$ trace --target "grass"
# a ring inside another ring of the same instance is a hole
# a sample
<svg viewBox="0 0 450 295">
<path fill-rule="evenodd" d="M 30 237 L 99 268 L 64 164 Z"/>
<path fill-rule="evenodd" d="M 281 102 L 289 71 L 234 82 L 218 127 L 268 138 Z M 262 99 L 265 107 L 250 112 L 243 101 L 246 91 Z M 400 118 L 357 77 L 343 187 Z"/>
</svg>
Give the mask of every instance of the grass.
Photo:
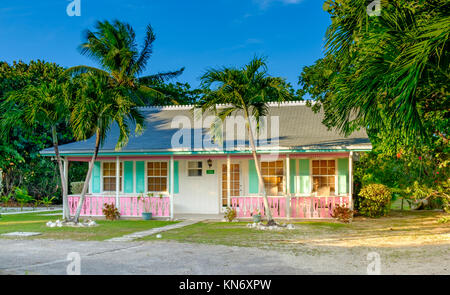
<svg viewBox="0 0 450 295">
<path fill-rule="evenodd" d="M 58 211 L 53 212 L 31 213 L 25 214 L 3 215 L 0 219 L 0 234 L 17 231 L 38 232 L 43 233 L 38 236 L 31 237 L 29 238 L 50 239 L 68 239 L 85 241 L 88 240 L 95 240 L 100 241 L 132 233 L 137 231 L 141 231 L 176 223 L 172 221 L 166 221 L 152 220 L 148 221 L 140 220 L 118 220 L 114 221 L 96 220 L 99 226 L 87 228 L 58 227 L 52 228 L 47 227 L 46 224 L 49 220 L 56 220 L 59 216 L 45 216 L 45 214 L 57 213 Z M 0 236 L 0 238 L 12 238 L 10 237 Z"/>
<path fill-rule="evenodd" d="M 353 222 L 349 224 L 321 221 L 314 221 L 294 222 L 295 230 L 265 231 L 247 228 L 247 223 L 241 222 L 232 223 L 216 222 L 203 222 L 163 233 L 163 240 L 171 240 L 182 242 L 214 244 L 234 246 L 252 247 L 299 251 L 307 251 L 318 247 L 325 251 L 326 248 L 341 247 L 345 248 L 362 247 L 379 247 L 400 248 L 424 245 L 441 245 L 450 244 L 450 225 L 436 221 L 447 214 L 441 212 L 431 211 L 391 211 L 389 216 L 373 219 L 361 217 L 356 217 Z M 155 237 L 149 236 L 141 240 L 155 240 Z"/>
</svg>

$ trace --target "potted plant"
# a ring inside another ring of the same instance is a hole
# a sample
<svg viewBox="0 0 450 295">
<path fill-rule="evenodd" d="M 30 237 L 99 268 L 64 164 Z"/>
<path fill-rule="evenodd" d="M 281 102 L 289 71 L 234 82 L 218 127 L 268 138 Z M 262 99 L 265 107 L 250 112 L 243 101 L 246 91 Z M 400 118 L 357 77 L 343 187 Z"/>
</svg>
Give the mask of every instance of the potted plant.
<svg viewBox="0 0 450 295">
<path fill-rule="evenodd" d="M 254 223 L 258 223 L 261 222 L 261 214 L 259 210 L 260 209 L 255 209 L 252 214 L 253 219 Z"/>
<path fill-rule="evenodd" d="M 137 199 L 141 202 L 143 210 L 142 212 L 142 216 L 143 220 L 150 220 L 152 219 L 151 204 L 151 197 L 153 197 L 153 193 L 149 193 L 145 196 L 144 194 L 140 194 Z M 146 199 L 148 199 L 148 202 L 146 202 Z"/>
</svg>

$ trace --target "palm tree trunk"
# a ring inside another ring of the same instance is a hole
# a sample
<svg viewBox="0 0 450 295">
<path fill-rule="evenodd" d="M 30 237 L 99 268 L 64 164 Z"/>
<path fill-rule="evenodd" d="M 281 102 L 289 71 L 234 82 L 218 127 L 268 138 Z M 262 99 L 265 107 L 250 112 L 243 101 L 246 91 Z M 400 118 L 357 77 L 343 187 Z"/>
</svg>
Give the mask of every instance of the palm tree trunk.
<svg viewBox="0 0 450 295">
<path fill-rule="evenodd" d="M 272 215 L 269 205 L 267 194 L 265 189 L 264 182 L 261 171 L 260 161 L 258 157 L 257 156 L 256 147 L 254 142 L 254 138 L 253 131 L 251 127 L 249 118 L 248 113 L 245 109 L 244 111 L 247 127 L 249 134 L 249 139 L 252 151 L 252 153 L 255 163 L 257 173 L 259 182 L 259 191 L 262 192 L 265 210 L 265 212 L 267 219 L 267 225 L 271 225 L 275 224 Z"/>
<path fill-rule="evenodd" d="M 62 190 L 63 206 L 63 213 L 64 211 L 63 219 L 68 220 L 70 217 L 69 213 L 68 200 L 68 189 L 66 185 L 67 183 L 65 177 L 65 175 L 61 157 L 59 152 L 59 148 L 57 134 L 56 127 L 54 124 L 52 127 L 52 139 L 55 152 L 59 168 L 61 183 Z"/>
<path fill-rule="evenodd" d="M 91 159 L 86 177 L 81 194 L 79 203 L 78 204 L 75 216 L 74 215 L 73 221 L 78 223 L 81 212 L 82 206 L 84 202 L 87 190 L 91 177 L 94 164 L 97 157 L 100 143 L 100 134 L 99 129 L 97 129 L 96 134 L 96 140 L 94 153 Z"/>
</svg>

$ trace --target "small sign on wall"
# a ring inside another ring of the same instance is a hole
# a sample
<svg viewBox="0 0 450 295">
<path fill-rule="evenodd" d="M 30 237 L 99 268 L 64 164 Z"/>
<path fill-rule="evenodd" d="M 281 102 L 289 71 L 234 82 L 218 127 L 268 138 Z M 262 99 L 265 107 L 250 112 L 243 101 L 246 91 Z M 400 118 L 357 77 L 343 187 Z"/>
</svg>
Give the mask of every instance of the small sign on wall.
<svg viewBox="0 0 450 295">
<path fill-rule="evenodd" d="M 216 172 L 213 170 L 206 170 L 206 174 L 213 174 Z"/>
</svg>

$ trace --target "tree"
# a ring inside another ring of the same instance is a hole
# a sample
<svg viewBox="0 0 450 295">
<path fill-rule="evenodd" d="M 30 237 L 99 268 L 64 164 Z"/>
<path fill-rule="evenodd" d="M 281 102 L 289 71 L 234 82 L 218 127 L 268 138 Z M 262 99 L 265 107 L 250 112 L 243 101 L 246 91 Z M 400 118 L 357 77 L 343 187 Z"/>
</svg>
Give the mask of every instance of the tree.
<svg viewBox="0 0 450 295">
<path fill-rule="evenodd" d="M 108 132 L 115 122 L 119 130 L 119 138 L 116 147 L 116 151 L 122 148 L 128 143 L 128 137 L 131 132 L 131 126 L 135 124 L 135 133 L 141 133 L 144 123 L 144 117 L 140 114 L 137 103 L 123 97 L 123 89 L 118 88 L 110 85 L 110 79 L 104 76 L 99 76 L 92 73 L 87 73 L 79 76 L 76 82 L 79 85 L 75 101 L 72 106 L 71 119 L 71 124 L 73 129 L 74 135 L 77 140 L 84 140 L 94 135 L 95 137 L 95 146 L 93 155 L 90 162 L 78 206 L 73 221 L 78 222 L 84 200 L 91 177 L 94 163 L 97 158 L 100 145 L 103 144 Z"/>
<path fill-rule="evenodd" d="M 52 141 L 59 169 L 63 199 L 64 214 L 63 218 L 69 219 L 68 200 L 68 189 L 65 177 L 62 159 L 59 153 L 58 134 L 57 128 L 59 124 L 67 122 L 69 117 L 68 98 L 68 85 L 64 81 L 53 80 L 53 81 L 44 83 L 37 86 L 31 85 L 16 91 L 11 92 L 5 101 L 0 105 L 0 109 L 4 114 L 2 122 L 2 135 L 8 137 L 11 129 L 16 123 L 20 121 L 26 124 L 30 128 L 37 124 L 45 124 L 51 126 Z"/>
<path fill-rule="evenodd" d="M 145 39 L 141 50 L 138 50 L 134 29 L 128 24 L 116 20 L 111 23 L 107 21 L 102 22 L 98 21 L 95 26 L 96 31 L 87 30 L 85 34 L 85 40 L 80 47 L 81 54 L 85 55 L 89 57 L 99 64 L 101 68 L 90 67 L 84 65 L 68 68 L 67 73 L 76 75 L 82 73 L 91 72 L 97 75 L 107 77 L 111 84 L 121 88 L 123 92 L 122 95 L 132 97 L 134 101 L 139 101 L 143 104 L 149 105 L 160 102 L 166 97 L 163 93 L 155 89 L 158 85 L 182 74 L 184 70 L 184 67 L 178 70 L 158 73 L 139 77 L 145 70 L 152 55 L 153 51 L 153 42 L 157 39 L 151 26 L 147 26 Z"/>
<path fill-rule="evenodd" d="M 261 171 L 260 161 L 257 152 L 253 131 L 251 125 L 251 119 L 255 120 L 258 129 L 261 117 L 267 115 L 268 111 L 268 102 L 280 102 L 292 99 L 292 93 L 283 78 L 271 77 L 267 74 L 267 66 L 264 59 L 255 57 L 251 62 L 242 68 L 228 68 L 210 69 L 201 77 L 202 85 L 205 89 L 205 94 L 197 105 L 204 111 L 211 111 L 215 113 L 222 122 L 228 117 L 240 111 L 243 113 L 252 153 L 254 159 L 259 182 L 260 191 L 263 195 L 265 210 L 269 225 L 275 224 L 268 202 L 267 196 Z M 227 104 L 231 106 L 222 109 L 217 109 L 216 104 Z M 212 129 L 216 128 L 217 124 L 213 124 Z M 212 130 L 214 134 L 216 130 Z"/>
<path fill-rule="evenodd" d="M 305 92 L 309 93 L 314 100 L 309 102 L 315 112 L 323 109 L 325 116 L 323 123 L 331 128 L 337 128 L 346 135 L 361 127 L 366 129 L 374 147 L 373 152 L 361 161 L 361 182 L 381 182 L 395 189 L 400 189 L 410 196 L 419 195 L 415 181 L 421 186 L 434 187 L 433 194 L 439 195 L 436 191 L 448 181 L 448 137 L 450 125 L 449 64 L 450 1 L 382 1 L 381 15 L 377 17 L 369 17 L 366 12 L 367 1 L 362 0 L 340 1 L 328 0 L 323 7 L 331 14 L 332 22 L 326 33 L 326 46 L 325 57 L 317 61 L 314 65 L 304 68 L 300 76 L 299 82 Z"/>
<path fill-rule="evenodd" d="M 51 158 L 40 156 L 39 151 L 52 145 L 51 126 L 44 122 L 36 122 L 31 126 L 22 120 L 10 121 L 13 125 L 6 126 L 8 121 L 6 117 L 11 116 L 9 112 L 3 110 L 0 115 L 0 131 L 5 136 L 0 136 L 0 149 L 14 151 L 14 153 L 7 153 L 0 163 L 3 173 L 3 184 L 1 193 L 9 194 L 15 186 L 26 188 L 34 198 L 39 199 L 46 196 L 56 196 L 60 200 L 61 189 L 59 173 L 57 167 Z M 53 63 L 38 60 L 27 63 L 17 62 L 10 64 L 0 61 L 0 104 L 2 104 L 12 92 L 16 92 L 32 86 L 37 87 L 51 83 L 56 80 L 61 79 L 64 69 Z M 71 130 L 64 121 L 57 125 L 59 145 L 73 141 Z"/>
<path fill-rule="evenodd" d="M 326 108 L 324 124 L 338 128 L 347 134 L 360 127 L 388 130 L 396 135 L 408 137 L 410 141 L 426 141 L 434 135 L 441 137 L 444 141 L 448 141 L 449 121 L 448 109 L 449 99 L 449 70 L 448 41 L 450 29 L 449 13 L 450 1 L 382 1 L 382 8 L 380 17 L 368 17 L 365 9 L 367 4 L 365 0 L 339 1 L 328 0 L 324 6 L 331 16 L 333 21 L 326 33 L 326 47 L 325 58 L 315 64 L 313 73 L 309 67 L 304 69 L 300 81 L 306 91 L 314 93 L 314 89 L 325 94 L 322 105 Z M 428 122 L 431 114 L 441 117 L 441 121 Z M 321 90 L 318 86 L 325 86 Z"/>
<path fill-rule="evenodd" d="M 112 23 L 98 21 L 96 25 L 96 31 L 87 31 L 85 35 L 85 42 L 80 45 L 81 53 L 91 58 L 99 64 L 101 68 L 90 67 L 82 65 L 68 69 L 66 73 L 80 78 L 81 85 L 76 104 L 73 108 L 71 120 L 74 130 L 74 134 L 77 139 L 84 139 L 95 134 L 96 142 L 94 153 L 89 166 L 77 211 L 74 220 L 78 221 L 95 160 L 100 146 L 113 122 L 117 123 L 120 133 L 116 149 L 119 150 L 127 144 L 130 131 L 129 123 L 134 123 L 136 127 L 136 132 L 140 132 L 143 127 L 143 118 L 137 108 L 161 99 L 164 95 L 151 87 L 155 84 L 163 82 L 182 74 L 184 68 L 177 71 L 161 73 L 139 77 L 144 71 L 152 54 L 155 37 L 152 27 L 148 24 L 142 49 L 138 51 L 134 30 L 130 25 L 116 20 Z"/>
</svg>

